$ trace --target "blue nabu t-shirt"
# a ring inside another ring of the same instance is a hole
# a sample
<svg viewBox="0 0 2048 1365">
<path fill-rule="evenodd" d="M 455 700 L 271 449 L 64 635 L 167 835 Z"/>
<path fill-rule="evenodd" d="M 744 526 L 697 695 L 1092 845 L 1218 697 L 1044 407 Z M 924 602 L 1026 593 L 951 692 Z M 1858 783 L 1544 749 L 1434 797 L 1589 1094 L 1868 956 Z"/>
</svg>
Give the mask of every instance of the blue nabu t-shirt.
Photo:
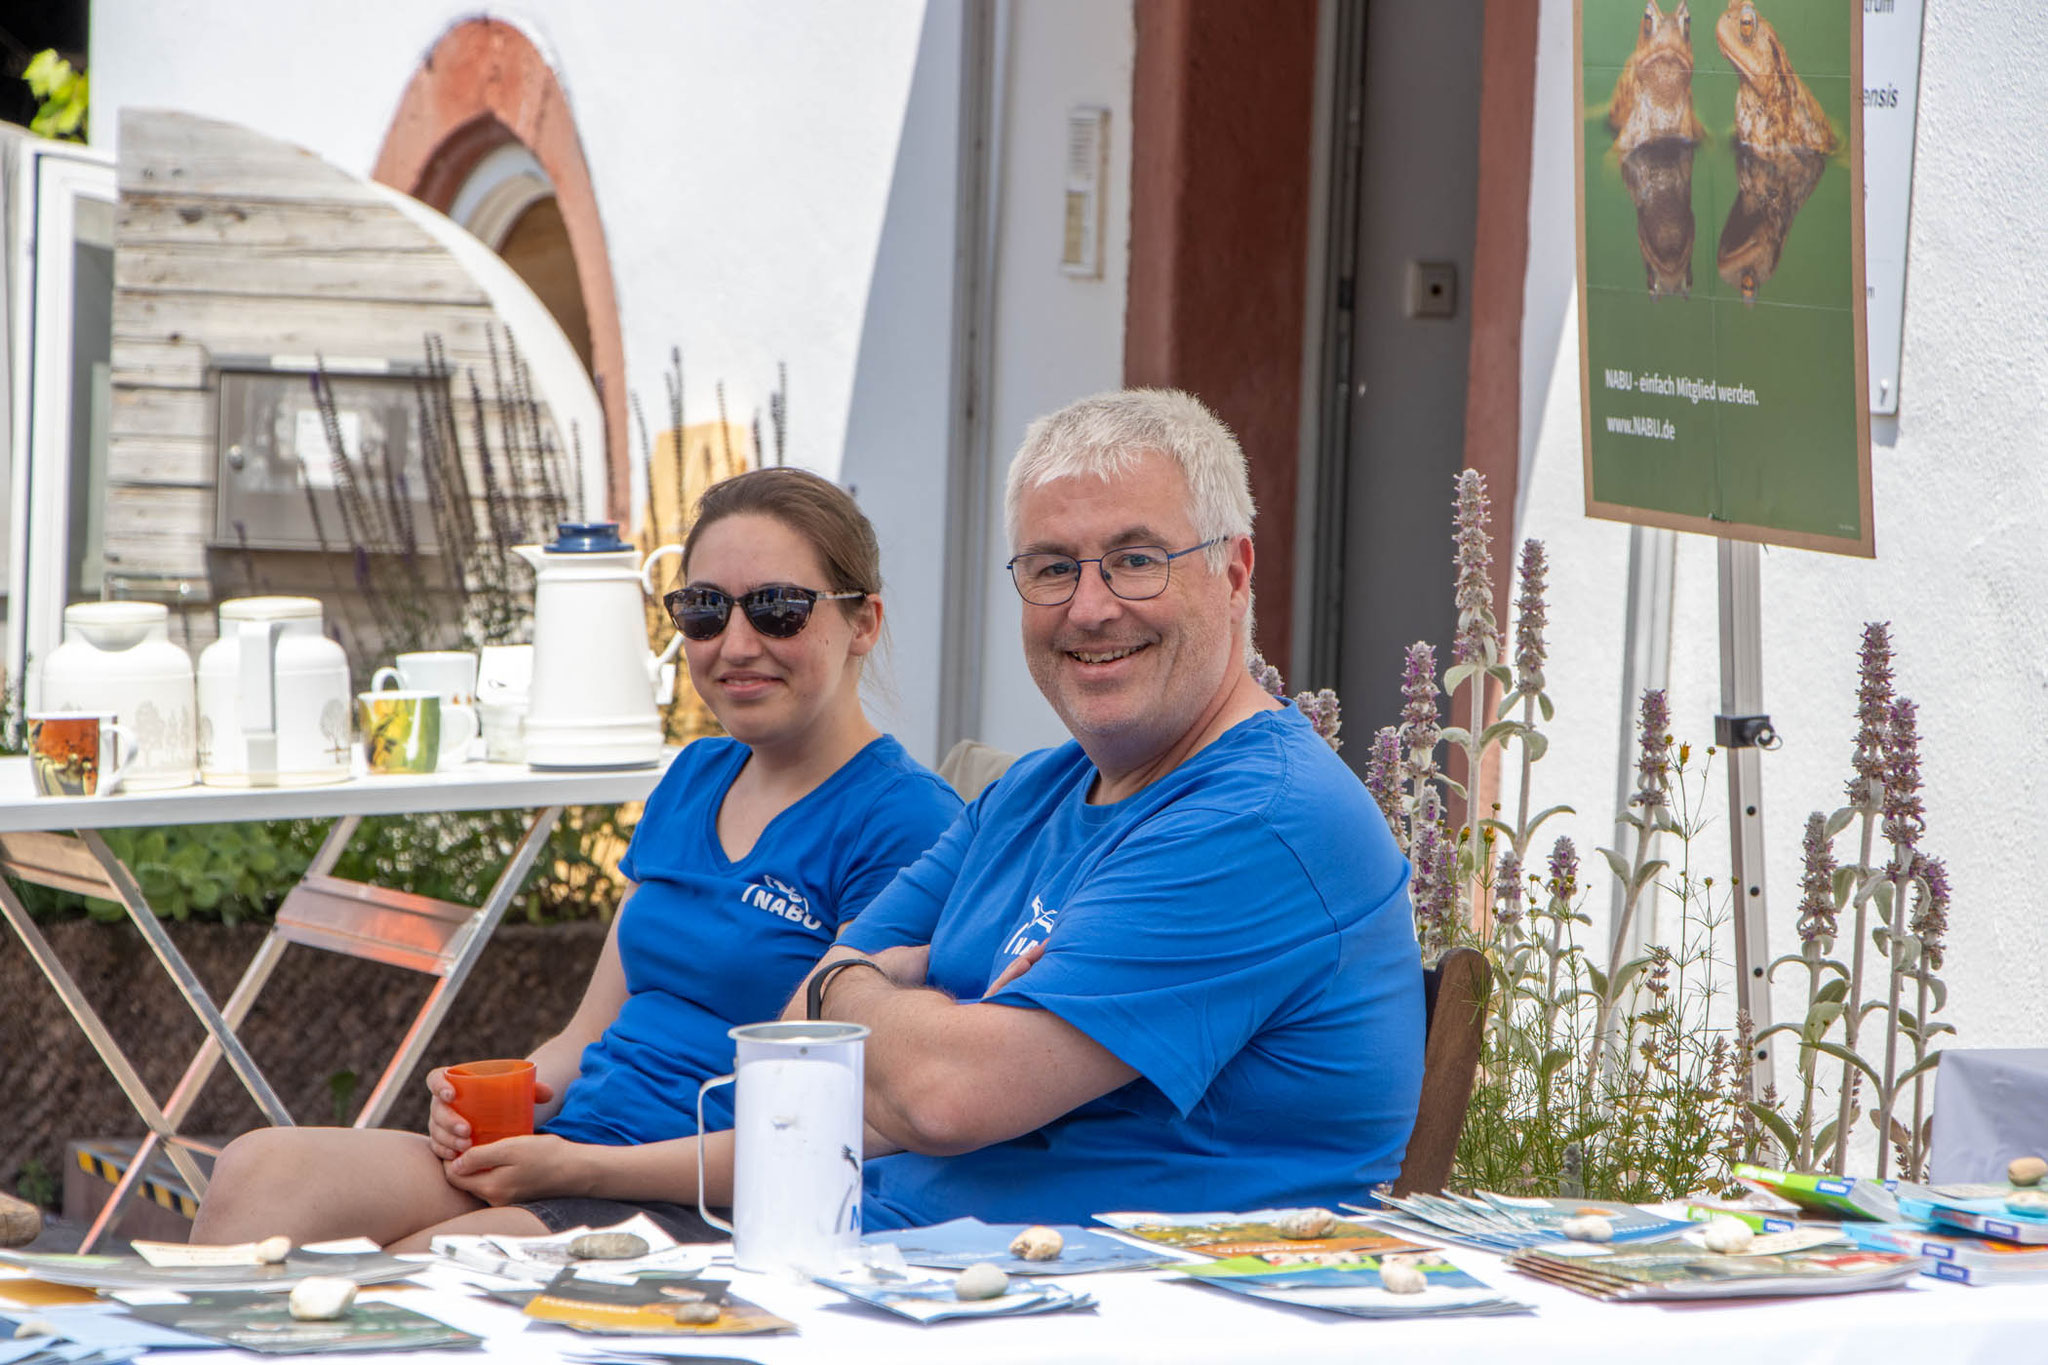
<svg viewBox="0 0 2048 1365">
<path fill-rule="evenodd" d="M 993 1222 L 1079 1222 L 1107 1210 L 1196 1211 L 1335 1204 L 1397 1174 L 1420 1100 L 1424 1023 L 1420 967 L 1407 888 L 1408 868 L 1369 793 L 1291 706 L 1248 718 L 1146 789 L 1110 806 L 1086 804 L 1097 772 L 1076 743 L 1025 756 L 849 928 L 841 942 L 864 951 L 930 943 L 928 981 L 963 1000 L 974 1000 L 1018 953 L 1043 940 L 1044 957 L 990 1001 L 1053 1012 L 1139 1072 L 1139 1078 L 1025 1135 L 955 1157 L 896 1154 L 868 1162 L 865 1227 L 919 1226 L 969 1214 Z"/>
<path fill-rule="evenodd" d="M 952 823 L 962 806 L 953 790 L 886 735 L 871 742 L 819 786 L 772 819 L 749 852 L 737 862 L 727 859 L 716 832 L 717 811 L 751 751 L 733 739 L 702 739 L 684 748 L 645 805 L 620 870 L 637 883 L 618 926 L 618 946 L 629 994 L 615 1021 L 584 1052 L 561 1109 L 539 1129 L 579 1142 L 615 1145 L 646 1143 L 695 1134 L 698 1084 L 732 1069 L 735 1048 L 726 1031 L 737 1025 L 776 1019 L 790 995 L 844 926 Z M 707 1097 L 705 1120 L 712 1130 L 732 1127 L 732 1088 L 722 1086 Z"/>
</svg>

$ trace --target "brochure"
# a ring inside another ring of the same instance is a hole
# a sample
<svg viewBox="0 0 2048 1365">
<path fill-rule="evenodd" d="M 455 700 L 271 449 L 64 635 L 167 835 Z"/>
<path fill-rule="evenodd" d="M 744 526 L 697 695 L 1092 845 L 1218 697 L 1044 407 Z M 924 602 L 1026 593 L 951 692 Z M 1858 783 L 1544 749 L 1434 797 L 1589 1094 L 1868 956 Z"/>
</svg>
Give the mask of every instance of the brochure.
<svg viewBox="0 0 2048 1365">
<path fill-rule="evenodd" d="M 1173 1262 L 1178 1258 L 1151 1252 L 1095 1231 L 1071 1225 L 1053 1225 L 1064 1242 L 1059 1256 L 1047 1261 L 1031 1261 L 1009 1255 L 1010 1243 L 1029 1225 L 1016 1223 L 988 1224 L 970 1216 L 930 1226 L 868 1233 L 862 1240 L 869 1245 L 894 1245 L 908 1265 L 957 1270 L 979 1262 L 990 1262 L 1010 1275 L 1045 1276 L 1152 1267 Z"/>
<path fill-rule="evenodd" d="M 443 1235 L 432 1238 L 431 1251 L 463 1267 L 538 1285 L 548 1285 L 566 1266 L 577 1265 L 585 1276 L 628 1280 L 639 1271 L 658 1269 L 687 1274 L 702 1270 L 710 1261 L 707 1247 L 680 1244 L 645 1214 L 636 1214 L 625 1221 L 602 1228 L 579 1227 L 544 1236 L 476 1235 Z M 650 1248 L 645 1256 L 611 1261 L 579 1261 L 570 1255 L 569 1248 L 578 1237 L 594 1233 L 618 1233 L 639 1236 Z"/>
<path fill-rule="evenodd" d="M 1183 1274 L 1196 1282 L 1267 1301 L 1375 1319 L 1400 1319 L 1439 1316 L 1516 1314 L 1533 1311 L 1529 1306 L 1502 1295 L 1474 1277 L 1441 1259 L 1424 1258 L 1410 1262 L 1425 1275 L 1425 1286 L 1420 1293 L 1394 1294 L 1381 1285 L 1382 1258 L 1365 1256 L 1334 1264 L 1279 1268 L 1256 1256 L 1224 1259 L 1183 1269 Z"/>
<path fill-rule="evenodd" d="M 746 1300 L 730 1295 L 727 1281 L 695 1278 L 671 1271 L 642 1271 L 625 1280 L 593 1278 L 567 1268 L 525 1303 L 525 1315 L 585 1332 L 675 1336 L 722 1336 L 791 1331 L 795 1326 Z M 706 1324 L 679 1322 L 675 1310 L 691 1303 L 707 1303 L 719 1309 L 718 1318 Z"/>
<path fill-rule="evenodd" d="M 1682 1240 L 1587 1254 L 1569 1254 L 1556 1249 L 1532 1248 L 1516 1251 L 1507 1259 L 1510 1269 L 1605 1300 L 1690 1300 L 1841 1293 L 1895 1287 L 1921 1272 L 1917 1258 L 1898 1253 L 1854 1250 L 1812 1249 L 1777 1255 L 1726 1255 L 1703 1251 Z"/>
<path fill-rule="evenodd" d="M 262 1354 L 292 1354 L 374 1350 L 399 1351 L 480 1345 L 480 1339 L 412 1310 L 385 1302 L 358 1300 L 343 1318 L 331 1321 L 301 1321 L 291 1318 L 286 1296 L 274 1293 L 194 1293 L 186 1303 L 129 1307 L 126 1311 L 135 1318 Z"/>
<path fill-rule="evenodd" d="M 217 1293 L 288 1289 L 309 1276 L 320 1275 L 351 1279 L 360 1285 L 384 1283 L 418 1274 L 422 1264 L 377 1253 L 320 1253 L 299 1249 L 279 1265 L 227 1265 L 153 1266 L 139 1256 L 43 1253 L 0 1250 L 0 1264 L 17 1267 L 46 1282 L 102 1290 L 167 1289 L 191 1293 Z"/>
<path fill-rule="evenodd" d="M 1970 1231 L 1982 1236 L 2030 1246 L 2048 1246 L 2048 1216 L 2012 1211 L 2003 1197 L 1967 1199 L 1954 1199 L 1938 1196 L 1925 1201 L 1926 1212 L 1933 1222 Z"/>
<path fill-rule="evenodd" d="M 1839 1177 L 1774 1170 L 1744 1163 L 1736 1165 L 1733 1174 L 1746 1185 L 1792 1203 L 1805 1212 L 1831 1217 L 1877 1221 L 1896 1221 L 1899 1216 L 1897 1183 L 1857 1177 Z"/>
<path fill-rule="evenodd" d="M 1518 1197 L 1482 1191 L 1470 1197 L 1453 1194 L 1384 1198 L 1396 1214 L 1381 1219 L 1388 1227 L 1503 1254 L 1520 1248 L 1571 1243 L 1562 1226 L 1573 1218 L 1597 1216 L 1606 1219 L 1612 1228 L 1612 1244 L 1666 1239 L 1682 1232 L 1689 1224 L 1624 1203 L 1585 1199 Z"/>
<path fill-rule="evenodd" d="M 932 1279 L 889 1283 L 818 1277 L 816 1282 L 858 1301 L 924 1324 L 952 1319 L 1009 1317 L 1095 1307 L 1093 1295 L 1072 1291 L 1049 1281 L 1012 1279 L 1004 1295 L 989 1299 L 961 1300 L 954 1294 L 955 1277 L 947 1276 Z"/>
<path fill-rule="evenodd" d="M 1937 1232 L 1911 1223 L 1864 1224 L 1845 1224 L 1844 1229 L 1858 1245 L 1870 1249 L 1899 1251 L 1921 1256 L 1927 1263 L 1924 1274 L 1968 1284 L 2021 1283 L 2048 1283 L 2048 1247 L 1975 1236 Z"/>
<path fill-rule="evenodd" d="M 1206 1258 L 1261 1257 L 1270 1265 L 1293 1264 L 1336 1257 L 1343 1259 L 1426 1250 L 1427 1246 L 1355 1220 L 1337 1219 L 1317 1238 L 1288 1238 L 1271 1221 L 1285 1210 L 1269 1209 L 1240 1213 L 1193 1213 L 1119 1212 L 1095 1214 L 1094 1219 L 1126 1235 L 1178 1251 Z"/>
</svg>

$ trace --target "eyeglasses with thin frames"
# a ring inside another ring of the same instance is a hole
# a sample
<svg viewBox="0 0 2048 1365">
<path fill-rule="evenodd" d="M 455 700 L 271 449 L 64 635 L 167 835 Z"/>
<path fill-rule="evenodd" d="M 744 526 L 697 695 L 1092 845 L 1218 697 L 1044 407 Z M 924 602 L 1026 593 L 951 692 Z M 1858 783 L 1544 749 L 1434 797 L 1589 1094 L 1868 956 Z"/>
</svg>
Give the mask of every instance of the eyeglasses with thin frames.
<svg viewBox="0 0 2048 1365">
<path fill-rule="evenodd" d="M 737 605 L 755 631 L 766 638 L 789 639 L 797 635 L 807 626 L 816 602 L 861 599 L 869 595 L 861 591 L 828 592 L 787 585 L 772 585 L 756 589 L 736 597 L 716 588 L 697 585 L 670 591 L 661 599 L 675 625 L 685 638 L 698 643 L 716 638 L 727 627 L 733 607 Z"/>
<path fill-rule="evenodd" d="M 1083 565 L 1095 564 L 1109 592 L 1125 600 L 1147 600 L 1161 595 L 1170 581 L 1171 561 L 1225 542 L 1229 537 L 1216 537 L 1182 550 L 1169 552 L 1164 547 L 1147 545 L 1121 547 L 1098 557 L 1080 558 L 1052 553 L 1032 553 L 1015 556 L 1006 565 L 1017 591 L 1026 603 L 1046 606 L 1061 605 L 1071 600 L 1078 589 Z"/>
</svg>

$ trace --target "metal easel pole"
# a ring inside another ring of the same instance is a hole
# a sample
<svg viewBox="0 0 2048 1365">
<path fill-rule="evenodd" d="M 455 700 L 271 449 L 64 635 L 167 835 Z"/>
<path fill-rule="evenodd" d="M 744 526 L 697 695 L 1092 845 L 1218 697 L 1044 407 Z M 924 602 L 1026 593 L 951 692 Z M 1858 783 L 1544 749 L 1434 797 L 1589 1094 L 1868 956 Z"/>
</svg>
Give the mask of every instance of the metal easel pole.
<svg viewBox="0 0 2048 1365">
<path fill-rule="evenodd" d="M 1762 806 L 1759 750 L 1777 748 L 1780 741 L 1763 709 L 1760 604 L 1760 548 L 1756 543 L 1723 538 L 1717 543 L 1721 661 L 1721 713 L 1716 718 L 1716 741 L 1727 761 L 1734 896 L 1733 929 L 1738 1006 L 1748 1012 L 1753 1030 L 1760 1035 L 1771 1023 Z M 1774 1062 L 1770 1043 L 1755 1044 L 1750 1083 L 1753 1096 L 1773 1084 Z"/>
</svg>

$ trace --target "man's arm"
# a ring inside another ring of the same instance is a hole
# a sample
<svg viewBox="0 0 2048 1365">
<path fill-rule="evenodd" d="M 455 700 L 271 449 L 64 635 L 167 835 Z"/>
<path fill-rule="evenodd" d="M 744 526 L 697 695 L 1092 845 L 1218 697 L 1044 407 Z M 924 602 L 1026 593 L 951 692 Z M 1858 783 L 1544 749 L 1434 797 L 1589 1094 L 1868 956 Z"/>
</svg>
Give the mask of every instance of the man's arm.
<svg viewBox="0 0 2048 1365">
<path fill-rule="evenodd" d="M 1136 1078 L 1138 1073 L 1084 1033 L 1048 1011 L 982 1003 L 962 1004 L 935 990 L 905 987 L 880 972 L 854 970 L 838 973 L 828 985 L 824 1012 L 827 1018 L 870 1026 L 865 1058 L 867 1122 L 874 1134 L 896 1147 L 929 1155 L 959 1154 L 1027 1133 Z M 849 950 L 835 949 L 820 966 L 858 955 Z M 801 992 L 792 1009 L 802 1016 Z"/>
</svg>

